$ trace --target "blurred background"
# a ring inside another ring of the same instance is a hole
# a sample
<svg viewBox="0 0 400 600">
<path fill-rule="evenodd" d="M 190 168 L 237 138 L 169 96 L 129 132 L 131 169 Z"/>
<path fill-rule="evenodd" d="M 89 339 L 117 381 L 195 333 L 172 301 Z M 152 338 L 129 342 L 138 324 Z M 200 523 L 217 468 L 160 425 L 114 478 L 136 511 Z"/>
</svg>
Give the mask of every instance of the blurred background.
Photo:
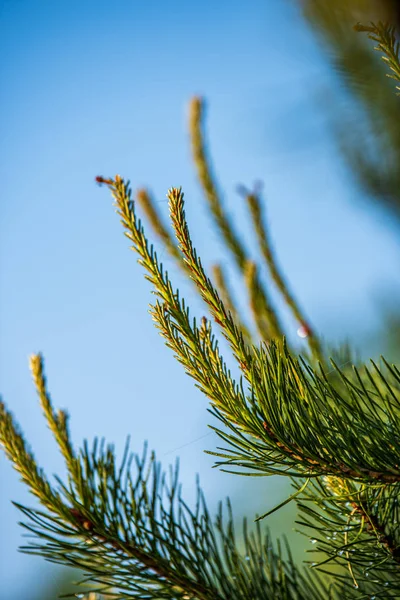
<svg viewBox="0 0 400 600">
<path fill-rule="evenodd" d="M 1 267 L 0 344 L 1 394 L 19 421 L 41 466 L 49 473 L 63 473 L 62 462 L 39 411 L 28 368 L 29 354 L 44 352 L 49 386 L 55 405 L 69 410 L 74 442 L 102 435 L 121 451 L 127 435 L 131 435 L 133 450 L 140 452 L 145 439 L 166 467 L 179 456 L 184 494 L 191 502 L 197 472 L 212 511 L 220 499 L 230 494 L 237 518 L 267 511 L 288 494 L 288 482 L 278 478 L 242 478 L 213 470 L 213 459 L 202 451 L 219 445 L 216 436 L 208 430 L 207 402 L 176 362 L 155 329 L 146 310 L 152 294 L 116 219 L 108 192 L 94 184 L 95 175 L 130 177 L 133 188 L 149 186 L 167 216 L 166 190 L 172 186 L 183 186 L 194 240 L 205 265 L 224 258 L 223 247 L 211 223 L 192 164 L 187 133 L 187 102 L 195 94 L 204 95 L 208 104 L 207 130 L 216 174 L 230 213 L 250 246 L 244 201 L 236 192 L 237 185 L 263 181 L 269 225 L 280 264 L 317 331 L 333 346 L 348 340 L 364 360 L 384 354 L 391 362 L 400 360 L 400 282 L 398 276 L 400 248 L 400 102 L 371 41 L 351 29 L 356 21 L 385 20 L 400 24 L 398 2 L 387 0 L 292 0 L 212 1 L 60 0 L 0 0 L 1 91 Z M 35 503 L 0 452 L 0 599 L 47 600 L 72 588 L 67 580 L 77 576 L 17 551 L 24 542 L 19 513 L 10 500 L 30 505 Z M 287 534 L 299 561 L 310 543 L 294 532 L 295 507 L 290 505 L 267 520 L 274 536 Z M 205 311 L 165 252 L 160 252 L 175 283 L 201 316 Z M 296 337 L 296 327 L 280 305 L 289 335 Z"/>
</svg>

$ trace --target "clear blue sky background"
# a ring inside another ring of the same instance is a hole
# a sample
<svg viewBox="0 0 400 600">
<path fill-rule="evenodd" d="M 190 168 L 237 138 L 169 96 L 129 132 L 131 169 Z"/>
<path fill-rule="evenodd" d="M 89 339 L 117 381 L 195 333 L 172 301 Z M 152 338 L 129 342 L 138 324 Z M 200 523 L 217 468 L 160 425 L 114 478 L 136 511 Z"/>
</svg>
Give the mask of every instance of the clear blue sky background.
<svg viewBox="0 0 400 600">
<path fill-rule="evenodd" d="M 121 448 L 127 435 L 132 434 L 132 447 L 140 452 L 144 438 L 166 464 L 180 454 L 185 493 L 192 499 L 195 473 L 199 473 L 212 507 L 225 493 L 234 495 L 239 513 L 266 510 L 285 494 L 284 482 L 274 479 L 254 482 L 210 470 L 214 461 L 201 451 L 216 446 L 214 435 L 184 446 L 207 433 L 206 402 L 160 340 L 147 312 L 151 291 L 123 235 L 107 192 L 95 186 L 94 176 L 120 174 L 130 178 L 134 188 L 148 184 L 160 200 L 160 208 L 167 214 L 165 194 L 169 187 L 183 185 L 193 236 L 206 265 L 224 256 L 215 231 L 211 227 L 190 159 L 186 128 L 187 100 L 194 94 L 206 95 L 209 105 L 208 130 L 216 169 L 233 217 L 250 245 L 252 240 L 236 185 L 264 181 L 270 223 L 281 264 L 318 330 L 331 340 L 360 339 L 378 326 L 374 301 L 376 291 L 388 288 L 395 294 L 399 251 L 398 239 L 387 217 L 363 203 L 334 152 L 320 102 L 322 88 L 331 84 L 328 68 L 314 39 L 290 0 L 198 2 L 177 1 L 1 0 L 1 12 L 1 248 L 1 393 L 16 415 L 42 466 L 51 473 L 61 470 L 61 461 L 40 415 L 28 368 L 28 355 L 42 350 L 54 403 L 71 411 L 73 439 L 79 444 L 84 437 L 104 436 Z M 17 554 L 22 531 L 16 524 L 19 514 L 10 501 L 33 502 L 4 457 L 0 455 L 1 494 L 0 499 L 0 597 L 33 599 L 35 587 L 52 577 L 55 571 L 40 559 Z M 182 285 L 189 298 L 192 290 Z"/>
</svg>

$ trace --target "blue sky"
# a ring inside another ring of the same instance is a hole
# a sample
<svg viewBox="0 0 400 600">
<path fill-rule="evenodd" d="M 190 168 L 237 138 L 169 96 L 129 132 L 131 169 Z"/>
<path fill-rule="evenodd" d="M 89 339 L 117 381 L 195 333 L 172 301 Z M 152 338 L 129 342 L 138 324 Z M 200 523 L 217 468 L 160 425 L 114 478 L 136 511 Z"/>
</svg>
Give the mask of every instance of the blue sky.
<svg viewBox="0 0 400 600">
<path fill-rule="evenodd" d="M 53 403 L 70 411 L 73 437 L 78 444 L 85 437 L 104 436 L 121 448 L 127 435 L 131 433 L 133 449 L 140 451 L 145 438 L 167 464 L 179 454 L 184 489 L 191 498 L 197 471 L 212 505 L 228 492 L 238 499 L 257 494 L 257 510 L 266 510 L 285 494 L 284 482 L 275 479 L 252 482 L 210 470 L 214 461 L 201 451 L 217 444 L 213 436 L 189 443 L 208 433 L 206 403 L 160 339 L 147 312 L 151 291 L 122 234 L 107 191 L 94 185 L 94 176 L 120 174 L 131 179 L 134 188 L 148 185 L 160 200 L 160 209 L 167 215 L 166 192 L 169 187 L 183 185 L 193 237 L 206 265 L 224 257 L 216 232 L 211 227 L 191 162 L 186 125 L 188 99 L 195 93 L 206 96 L 208 104 L 208 130 L 214 163 L 229 211 L 251 249 L 253 240 L 241 199 L 235 192 L 236 184 L 263 180 L 270 224 L 279 259 L 300 300 L 320 332 L 329 339 L 363 338 L 377 326 L 374 299 L 378 289 L 400 291 L 396 278 L 400 252 L 395 231 L 387 217 L 363 202 L 338 159 L 329 136 L 320 100 L 322 87 L 330 84 L 329 68 L 291 1 L 226 2 L 49 1 L 3 0 L 1 4 L 1 158 L 1 334 L 0 347 L 1 393 L 17 417 L 40 462 L 50 473 L 61 470 L 61 461 L 39 412 L 28 369 L 28 357 L 32 352 L 43 351 Z M 17 526 L 18 513 L 9 500 L 33 502 L 4 458 L 0 454 L 1 499 L 0 518 L 3 535 L 0 541 L 2 591 L 7 598 L 28 597 L 31 577 L 39 584 L 55 572 L 40 559 L 17 554 L 22 530 Z M 177 284 L 190 299 L 192 292 L 164 255 Z M 254 510 L 248 500 L 236 501 L 240 512 Z"/>
</svg>

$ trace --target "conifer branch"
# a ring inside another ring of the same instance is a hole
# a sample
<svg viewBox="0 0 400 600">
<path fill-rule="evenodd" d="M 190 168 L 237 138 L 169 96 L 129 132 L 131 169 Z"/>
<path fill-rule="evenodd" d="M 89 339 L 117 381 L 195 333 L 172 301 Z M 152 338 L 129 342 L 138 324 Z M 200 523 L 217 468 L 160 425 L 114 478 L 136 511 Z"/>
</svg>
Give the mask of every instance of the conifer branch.
<svg viewBox="0 0 400 600">
<path fill-rule="evenodd" d="M 257 473 L 279 472 L 278 465 L 282 464 L 281 473 L 295 477 L 315 477 L 321 475 L 332 475 L 372 483 L 387 484 L 400 482 L 400 471 L 398 450 L 400 435 L 398 424 L 399 420 L 400 397 L 397 388 L 386 380 L 392 394 L 377 393 L 366 386 L 358 370 L 354 367 L 355 379 L 351 380 L 334 364 L 335 369 L 342 379 L 342 393 L 336 384 L 330 382 L 321 368 L 322 377 L 301 359 L 294 361 L 286 347 L 281 353 L 274 343 L 267 348 L 254 349 L 254 361 L 261 375 L 252 378 L 253 401 L 242 408 L 242 412 L 250 412 L 253 418 L 247 420 L 263 427 L 271 443 L 282 451 L 282 458 L 271 456 L 261 444 L 250 444 L 227 418 L 216 410 L 211 411 L 234 433 L 228 434 L 216 429 L 217 433 L 231 446 L 211 454 L 224 459 L 216 463 L 220 466 L 234 466 Z M 377 380 L 366 370 L 368 380 Z M 377 437 L 381 441 L 378 449 L 375 443 Z"/>
<path fill-rule="evenodd" d="M 245 265 L 244 274 L 246 284 L 249 296 L 249 306 L 259 335 L 262 341 L 267 341 L 281 337 L 279 326 L 276 320 L 274 311 L 262 291 L 256 263 L 254 261 L 248 260 Z"/>
<path fill-rule="evenodd" d="M 375 50 L 383 54 L 382 59 L 387 65 L 392 73 L 385 74 L 399 83 L 400 81 L 400 44 L 396 36 L 396 28 L 386 23 L 378 22 L 378 24 L 372 23 L 368 26 L 359 23 L 354 26 L 354 29 L 359 32 L 367 32 L 369 38 L 377 43 Z M 397 95 L 400 95 L 400 86 L 398 85 L 395 87 L 398 91 Z"/>
<path fill-rule="evenodd" d="M 156 208 L 154 200 L 148 191 L 144 189 L 137 190 L 136 196 L 138 203 L 142 209 L 152 227 L 153 231 L 161 241 L 168 252 L 185 274 L 190 276 L 190 271 L 168 229 L 162 220 L 161 216 Z M 231 292 L 229 290 L 227 282 L 220 265 L 216 265 L 212 268 L 215 280 L 216 286 L 220 293 L 224 304 L 233 317 L 247 342 L 250 343 L 251 337 L 247 329 L 240 320 L 239 314 L 234 304 Z"/>
<path fill-rule="evenodd" d="M 196 379 L 200 388 L 213 401 L 213 412 L 234 434 L 228 434 L 217 429 L 217 433 L 230 444 L 230 449 L 214 455 L 227 459 L 218 465 L 234 465 L 264 474 L 279 473 L 296 477 L 327 475 L 386 483 L 400 481 L 400 472 L 397 455 L 388 439 L 378 459 L 374 446 L 366 443 L 359 445 L 358 439 L 369 439 L 380 429 L 383 441 L 387 436 L 387 421 L 394 425 L 398 407 L 391 396 L 380 396 L 378 403 L 375 390 L 372 396 L 365 386 L 360 389 L 335 366 L 350 399 L 339 394 L 338 387 L 330 383 L 322 370 L 322 376 L 317 375 L 308 365 L 293 360 L 287 348 L 278 349 L 275 344 L 249 350 L 207 276 L 192 245 L 185 217 L 182 191 L 175 189 L 169 191 L 171 217 L 181 251 L 202 297 L 209 304 L 212 316 L 222 327 L 222 331 L 229 342 L 250 386 L 250 396 L 246 396 L 231 379 L 216 348 L 201 342 L 199 332 L 191 326 L 185 306 L 179 304 L 169 282 L 165 282 L 153 254 L 148 252 L 143 229 L 137 224 L 129 189 L 118 177 L 112 190 L 128 233 L 141 257 L 142 264 L 154 274 L 150 278 L 164 302 L 154 308 L 153 315 L 169 346 L 173 348 L 188 373 Z M 398 397 L 392 387 L 388 385 L 397 402 Z M 348 410 L 349 418 L 344 418 L 343 410 Z M 352 448 L 353 457 L 349 457 L 348 448 Z M 372 418 L 371 405 L 375 408 Z"/>
<path fill-rule="evenodd" d="M 223 267 L 219 264 L 215 264 L 211 266 L 213 275 L 215 286 L 224 305 L 227 311 L 231 313 L 232 316 L 243 336 L 247 344 L 251 344 L 251 335 L 249 330 L 244 324 L 234 301 L 232 293 L 229 288 L 226 276 L 225 276 Z"/>
<path fill-rule="evenodd" d="M 244 342 L 243 336 L 237 327 L 232 317 L 227 311 L 211 281 L 207 276 L 203 268 L 201 261 L 193 247 L 185 216 L 183 194 L 180 189 L 172 188 L 168 193 L 170 204 L 170 214 L 172 222 L 182 255 L 191 272 L 191 277 L 198 289 L 200 295 L 207 304 L 214 319 L 220 326 L 223 334 L 229 343 L 238 362 L 248 368 L 251 362 L 251 357 L 249 351 Z"/>
<path fill-rule="evenodd" d="M 239 551 L 233 527 L 233 519 L 229 502 L 227 519 L 223 517 L 222 504 L 214 523 L 210 516 L 203 495 L 198 485 L 195 509 L 190 509 L 181 496 L 177 467 L 171 471 L 168 483 L 153 455 L 148 461 L 145 450 L 142 458 L 129 454 L 127 445 L 120 467 L 116 466 L 114 448 L 95 441 L 90 451 L 86 442 L 79 456 L 85 504 L 81 504 L 81 492 L 72 480 L 67 486 L 57 477 L 59 491 L 55 491 L 38 468 L 32 455 L 27 452 L 23 438 L 9 413 L 1 404 L 0 440 L 10 458 L 31 490 L 44 506 L 45 510 L 16 505 L 29 521 L 23 524 L 35 541 L 21 549 L 25 552 L 42 556 L 53 562 L 80 568 L 86 572 L 85 581 L 97 584 L 96 591 L 116 599 L 139 598 L 146 599 L 241 600 L 245 598 L 264 600 L 265 596 L 279 594 L 290 600 L 318 600 L 322 594 L 333 597 L 319 578 L 297 570 L 290 556 L 284 560 L 279 549 L 274 551 L 268 535 L 262 536 L 260 528 L 250 534 L 244 521 L 244 554 Z M 55 414 L 47 393 L 45 413 L 48 418 Z M 65 445 L 55 428 L 53 434 L 60 448 Z M 134 460 L 136 467 L 136 477 L 132 476 L 131 465 Z"/>
<path fill-rule="evenodd" d="M 242 276 L 245 277 L 246 269 L 249 259 L 248 254 L 226 213 L 212 173 L 210 161 L 207 155 L 203 131 L 204 101 L 200 98 L 194 97 L 190 105 L 189 128 L 192 147 L 193 160 L 198 172 L 198 176 L 208 202 L 211 213 L 227 246 L 231 253 Z M 262 282 L 257 275 L 254 284 L 258 296 L 262 319 L 268 322 L 273 337 L 277 338 L 283 336 L 283 329 L 280 323 L 276 310 L 272 308 L 272 303 Z M 263 339 L 268 340 L 270 334 L 263 330 Z M 260 333 L 259 326 L 256 322 L 257 329 Z"/>
<path fill-rule="evenodd" d="M 34 382 L 40 401 L 41 406 L 49 427 L 56 440 L 67 465 L 70 475 L 78 486 L 81 476 L 71 441 L 68 426 L 68 422 L 69 418 L 67 412 L 60 410 L 57 415 L 53 409 L 51 399 L 47 389 L 47 384 L 44 372 L 43 357 L 40 354 L 31 356 L 30 363 L 31 370 Z"/>
<path fill-rule="evenodd" d="M 307 333 L 307 340 L 313 355 L 316 360 L 322 360 L 322 350 L 321 345 L 310 323 L 301 310 L 281 272 L 278 266 L 276 257 L 274 255 L 273 248 L 263 212 L 263 207 L 257 192 L 248 192 L 246 189 L 246 198 L 254 229 L 256 233 L 261 252 L 272 279 L 280 292 L 286 304 L 291 310 L 298 323 L 304 328 Z"/>
<path fill-rule="evenodd" d="M 332 477 L 317 479 L 296 499 L 301 513 L 301 520 L 297 521 L 306 535 L 315 534 L 311 541 L 315 546 L 315 552 L 321 552 L 327 557 L 312 565 L 320 571 L 328 573 L 335 578 L 346 579 L 346 575 L 331 568 L 334 565 L 348 566 L 348 578 L 353 582 L 355 589 L 379 598 L 397 598 L 400 590 L 399 575 L 400 562 L 399 557 L 400 541 L 398 524 L 399 514 L 398 500 L 399 484 L 372 486 Z M 299 488 L 299 483 L 294 481 L 295 487 Z"/>
<path fill-rule="evenodd" d="M 210 210 L 230 252 L 231 252 L 240 271 L 243 272 L 247 258 L 247 253 L 227 214 L 223 207 L 223 203 L 220 194 L 217 189 L 209 159 L 207 155 L 202 127 L 204 115 L 204 100 L 198 97 L 194 97 L 190 103 L 189 112 L 189 129 L 192 148 L 193 161 L 197 169 L 198 176 L 208 202 Z"/>
<path fill-rule="evenodd" d="M 183 270 L 187 274 L 186 264 L 184 262 L 175 242 L 169 232 L 167 227 L 163 222 L 161 216 L 156 208 L 154 200 L 149 192 L 145 189 L 139 189 L 136 194 L 137 201 L 149 221 L 149 222 L 152 227 L 153 231 L 162 242 L 170 255 Z"/>
<path fill-rule="evenodd" d="M 115 199 L 118 213 L 125 230 L 125 234 L 133 244 L 132 248 L 141 256 L 139 262 L 147 270 L 147 277 L 154 286 L 154 291 L 160 299 L 152 309 L 152 315 L 167 343 L 176 353 L 177 358 L 184 366 L 188 374 L 195 378 L 201 390 L 224 412 L 234 415 L 241 403 L 237 399 L 244 393 L 231 377 L 218 351 L 218 344 L 210 334 L 211 343 L 204 341 L 204 326 L 199 331 L 195 321 L 191 322 L 184 300 L 180 300 L 178 291 L 174 291 L 166 273 L 164 274 L 162 267 L 158 262 L 156 253 L 149 246 L 140 221 L 136 216 L 134 204 L 131 199 L 129 184 L 125 184 L 120 177 L 116 176 L 115 181 L 108 179 L 103 181 L 109 185 Z M 231 317 L 228 317 L 231 327 L 248 359 L 250 360 L 249 351 L 244 342 Z M 216 303 L 221 303 L 216 294 Z"/>
<path fill-rule="evenodd" d="M 18 427 L 15 423 L 12 414 L 6 410 L 4 403 L 0 401 L 0 442 L 7 456 L 20 475 L 22 480 L 28 487 L 33 494 L 43 502 L 46 507 L 57 507 L 58 511 L 62 512 L 62 504 L 59 495 L 53 491 L 42 470 L 37 467 L 34 457 L 27 447 L 24 439 Z"/>
</svg>

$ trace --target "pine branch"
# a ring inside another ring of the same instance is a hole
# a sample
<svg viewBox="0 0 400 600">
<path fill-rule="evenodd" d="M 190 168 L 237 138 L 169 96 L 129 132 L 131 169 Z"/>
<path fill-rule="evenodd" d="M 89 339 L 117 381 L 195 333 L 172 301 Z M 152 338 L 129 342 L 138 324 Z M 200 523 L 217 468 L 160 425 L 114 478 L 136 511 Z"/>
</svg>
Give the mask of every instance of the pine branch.
<svg viewBox="0 0 400 600">
<path fill-rule="evenodd" d="M 137 202 L 145 214 L 151 226 L 153 231 L 157 236 L 183 273 L 190 278 L 190 271 L 179 250 L 175 242 L 172 238 L 167 227 L 163 222 L 161 216 L 156 208 L 154 200 L 148 191 L 144 189 L 139 189 L 136 194 Z M 228 288 L 228 285 L 221 266 L 216 264 L 213 269 L 216 286 L 222 298 L 227 309 L 231 314 L 241 332 L 248 343 L 252 340 L 248 330 L 243 324 L 238 311 L 233 302 L 232 295 Z"/>
<path fill-rule="evenodd" d="M 137 190 L 136 196 L 138 203 L 142 209 L 152 227 L 153 231 L 162 242 L 170 255 L 175 261 L 178 266 L 187 274 L 187 269 L 180 252 L 167 227 L 163 222 L 161 216 L 156 208 L 154 200 L 148 191 L 144 189 Z"/>
<path fill-rule="evenodd" d="M 228 312 L 230 313 L 238 328 L 241 331 L 245 341 L 249 345 L 251 342 L 252 337 L 248 328 L 243 323 L 238 309 L 235 304 L 231 290 L 229 289 L 228 282 L 221 264 L 215 264 L 212 266 L 212 270 L 215 286 L 222 301 Z"/>
<path fill-rule="evenodd" d="M 290 290 L 288 285 L 283 275 L 278 266 L 276 257 L 274 255 L 269 233 L 265 222 L 263 206 L 257 193 L 245 190 L 245 195 L 247 203 L 252 219 L 253 227 L 257 237 L 261 253 L 267 266 L 272 279 L 280 292 L 286 304 L 291 310 L 294 316 L 307 333 L 307 340 L 314 357 L 317 360 L 322 360 L 323 356 L 321 345 L 309 322 L 304 315 Z"/>
<path fill-rule="evenodd" d="M 355 369 L 356 382 L 349 379 L 334 365 L 335 369 L 341 380 L 340 385 L 330 383 L 322 369 L 320 376 L 307 365 L 293 359 L 287 348 L 278 349 L 275 344 L 248 349 L 234 323 L 206 275 L 190 239 L 184 212 L 183 196 L 180 190 L 173 189 L 169 192 L 171 216 L 181 252 L 191 272 L 191 277 L 229 343 L 249 385 L 249 394 L 245 394 L 232 380 L 215 346 L 202 343 L 197 329 L 191 325 L 185 305 L 178 302 L 168 279 L 164 280 L 156 260 L 148 250 L 143 228 L 137 223 L 129 189 L 119 177 L 110 185 L 130 239 L 135 242 L 134 248 L 140 255 L 142 264 L 154 274 L 150 278 L 163 302 L 154 308 L 153 315 L 163 335 L 188 373 L 196 379 L 201 390 L 213 401 L 213 412 L 233 434 L 215 430 L 231 447 L 214 455 L 226 460 L 216 463 L 221 466 L 238 466 L 253 473 L 266 474 L 283 474 L 297 477 L 330 475 L 372 482 L 390 483 L 400 480 L 400 472 L 395 442 L 398 431 L 396 423 L 399 407 L 399 394 L 394 385 L 387 382 L 377 367 L 373 377 L 367 369 L 363 377 L 368 379 L 369 387 Z M 378 454 L 372 440 L 379 431 L 382 445 Z M 381 391 L 375 380 L 385 381 L 386 393 Z"/>
<path fill-rule="evenodd" d="M 400 482 L 400 472 L 398 451 L 400 438 L 399 421 L 400 396 L 398 388 L 399 374 L 395 366 L 386 378 L 375 364 L 373 374 L 367 368 L 362 376 L 354 366 L 354 378 L 350 379 L 333 363 L 336 373 L 341 377 L 341 387 L 329 381 L 324 371 L 319 375 L 302 360 L 296 362 L 285 348 L 282 354 L 272 344 L 268 349 L 262 348 L 254 352 L 255 362 L 264 366 L 261 378 L 256 377 L 252 380 L 254 401 L 241 409 L 253 415 L 253 422 L 264 428 L 270 440 L 282 453 L 280 459 L 275 454 L 271 456 L 261 444 L 251 444 L 223 414 L 216 409 L 211 412 L 234 433 L 228 434 L 216 429 L 217 433 L 231 446 L 213 454 L 225 460 L 217 462 L 218 466 L 235 466 L 253 473 L 281 472 L 294 477 L 328 475 L 384 484 Z M 378 448 L 376 444 L 376 438 L 380 440 Z"/>
<path fill-rule="evenodd" d="M 40 354 L 31 356 L 30 365 L 34 382 L 47 423 L 57 442 L 68 467 L 69 472 L 77 486 L 80 487 L 82 475 L 71 443 L 68 425 L 69 416 L 66 412 L 61 410 L 56 414 L 53 409 L 51 399 L 47 389 L 47 384 L 44 371 L 43 357 Z"/>
<path fill-rule="evenodd" d="M 19 473 L 23 482 L 27 485 L 31 492 L 44 503 L 46 507 L 56 507 L 61 512 L 63 506 L 59 495 L 53 491 L 42 470 L 38 469 L 33 455 L 28 448 L 18 428 L 14 423 L 12 416 L 6 409 L 4 403 L 0 401 L 0 439 L 5 453 L 12 463 L 14 467 Z"/>
<path fill-rule="evenodd" d="M 247 252 L 235 230 L 232 223 L 223 207 L 223 203 L 215 182 L 209 158 L 206 151 L 205 137 L 203 131 L 204 101 L 200 98 L 194 97 L 190 105 L 189 128 L 192 147 L 193 160 L 197 170 L 199 178 L 212 215 L 224 241 L 234 260 L 240 273 L 245 276 L 247 264 L 250 259 Z M 283 334 L 283 329 L 276 311 L 272 306 L 272 302 L 258 274 L 254 283 L 259 299 L 259 305 L 262 313 L 260 318 L 268 324 L 268 331 L 263 327 L 260 331 L 258 318 L 256 324 L 259 332 L 264 340 L 280 338 Z M 252 301 L 250 294 L 250 302 Z"/>
<path fill-rule="evenodd" d="M 323 478 L 315 481 L 296 498 L 302 518 L 297 522 L 308 535 L 315 535 L 311 541 L 315 546 L 313 552 L 322 553 L 326 557 L 313 564 L 315 568 L 347 583 L 354 586 L 354 590 L 358 590 L 377 598 L 397 598 L 400 590 L 400 541 L 398 523 L 399 516 L 398 497 L 400 489 L 398 483 L 390 485 L 370 486 L 336 478 Z M 333 569 L 335 565 L 347 567 L 347 573 Z M 295 482 L 295 487 L 299 486 L 299 482 Z M 359 592 L 353 596 L 359 598 Z"/>
<path fill-rule="evenodd" d="M 212 173 L 210 162 L 206 152 L 206 146 L 202 129 L 202 125 L 204 116 L 204 101 L 198 97 L 194 97 L 190 103 L 189 116 L 189 129 L 192 147 L 193 160 L 197 170 L 198 176 L 206 197 L 212 214 L 224 240 L 233 257 L 240 271 L 243 272 L 247 258 L 247 252 L 227 215 L 223 207 L 223 203 Z"/>
<path fill-rule="evenodd" d="M 140 256 L 139 262 L 146 270 L 148 274 L 146 278 L 153 284 L 155 293 L 160 299 L 152 309 L 153 316 L 162 333 L 166 338 L 167 344 L 176 351 L 178 358 L 185 367 L 188 373 L 198 381 L 202 390 L 208 396 L 224 411 L 228 405 L 230 411 L 238 404 L 238 395 L 243 393 L 238 385 L 234 382 L 219 353 L 217 343 L 204 343 L 203 334 L 196 325 L 195 321 L 191 322 L 184 300 L 180 300 L 178 291 L 174 291 L 167 273 L 164 274 L 162 265 L 158 263 L 157 256 L 152 247 L 148 244 L 141 222 L 136 216 L 134 204 L 131 199 L 129 184 L 125 184 L 118 175 L 114 180 L 102 180 L 110 186 L 116 202 L 117 211 L 126 230 L 125 234 L 133 243 L 132 247 Z M 234 340 L 239 350 L 245 353 L 246 360 L 250 360 L 249 350 L 245 345 L 242 337 L 231 317 L 226 317 L 229 321 Z M 214 289 L 213 291 L 218 305 L 223 306 Z"/>
<path fill-rule="evenodd" d="M 265 299 L 263 295 L 258 274 L 257 266 L 254 261 L 248 260 L 246 263 L 244 270 L 244 275 L 249 297 L 249 305 L 251 313 L 259 335 L 260 339 L 267 340 L 271 337 L 276 338 L 280 332 L 276 331 L 273 332 L 272 337 L 270 334 L 270 322 L 265 316 L 266 314 L 270 315 L 273 314 L 273 308 L 267 303 L 265 303 Z"/>
<path fill-rule="evenodd" d="M 400 213 L 400 173 L 398 169 L 400 158 L 400 104 L 383 74 L 379 56 L 366 41 L 365 36 L 356 35 L 352 29 L 355 19 L 360 17 L 360 9 L 367 22 L 371 19 L 386 21 L 399 25 L 398 10 L 398 0 L 376 0 L 362 3 L 358 0 L 338 0 L 334 2 L 323 0 L 302 0 L 302 11 L 313 32 L 319 40 L 325 57 L 340 85 L 329 86 L 330 90 L 320 88 L 322 108 L 327 118 L 331 134 L 346 165 L 363 195 L 363 201 L 372 202 L 387 211 L 399 221 Z"/>
<path fill-rule="evenodd" d="M 262 535 L 259 527 L 251 533 L 244 522 L 244 554 L 239 551 L 229 501 L 227 517 L 223 517 L 222 504 L 214 523 L 210 516 L 198 484 L 195 510 L 190 509 L 181 496 L 177 466 L 170 473 L 168 481 L 153 457 L 130 455 L 126 446 L 121 466 L 116 465 L 113 447 L 95 441 L 91 450 L 86 442 L 77 459 L 82 477 L 79 487 L 70 477 L 67 485 L 57 478 L 58 490 L 54 490 L 37 467 L 33 456 L 25 450 L 25 443 L 11 415 L 2 404 L 0 440 L 10 458 L 31 490 L 39 499 L 45 510 L 17 505 L 28 521 L 23 525 L 34 541 L 21 549 L 27 553 L 40 555 L 53 562 L 76 567 L 86 572 L 85 581 L 97 584 L 95 591 L 117 599 L 133 598 L 219 600 L 262 600 L 267 596 L 292 600 L 334 598 L 319 578 L 297 571 L 290 556 L 284 560 L 280 548 L 274 550 L 268 535 Z M 50 421 L 55 414 L 48 395 L 43 411 Z M 55 428 L 53 434 L 62 452 L 65 442 Z M 131 474 L 132 461 L 136 468 L 136 476 Z M 69 455 L 64 457 L 70 470 Z"/>
<path fill-rule="evenodd" d="M 396 36 L 396 28 L 386 23 L 378 22 L 377 24 L 371 23 L 368 27 L 359 23 L 353 27 L 355 30 L 361 32 L 367 32 L 369 38 L 377 43 L 375 50 L 383 54 L 382 59 L 387 65 L 392 73 L 387 73 L 387 77 L 391 78 L 400 83 L 400 44 Z M 397 95 L 400 95 L 400 86 L 395 86 L 398 91 Z"/>
<path fill-rule="evenodd" d="M 249 351 L 244 342 L 243 337 L 238 329 L 231 316 L 226 309 L 211 281 L 207 276 L 202 265 L 200 258 L 198 257 L 191 240 L 184 210 L 184 200 L 182 191 L 173 187 L 168 194 L 170 202 L 170 214 L 172 222 L 182 255 L 191 272 L 191 277 L 197 287 L 199 293 L 203 299 L 208 304 L 211 314 L 214 319 L 220 326 L 223 334 L 229 343 L 237 360 L 244 365 L 250 364 L 251 358 Z"/>
</svg>

